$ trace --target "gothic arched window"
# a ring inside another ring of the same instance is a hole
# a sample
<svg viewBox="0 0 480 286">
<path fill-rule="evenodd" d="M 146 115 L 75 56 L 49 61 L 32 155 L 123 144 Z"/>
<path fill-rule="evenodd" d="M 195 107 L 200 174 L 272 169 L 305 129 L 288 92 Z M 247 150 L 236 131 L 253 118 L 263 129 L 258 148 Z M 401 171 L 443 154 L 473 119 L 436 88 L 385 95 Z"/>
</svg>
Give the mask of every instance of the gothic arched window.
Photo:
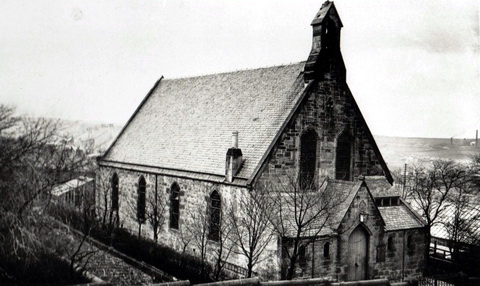
<svg viewBox="0 0 480 286">
<path fill-rule="evenodd" d="M 178 229 L 179 227 L 180 204 L 180 188 L 176 182 L 174 182 L 171 187 L 170 196 L 170 228 Z"/>
<path fill-rule="evenodd" d="M 352 147 L 352 138 L 348 132 L 344 132 L 337 138 L 336 157 L 336 180 L 344 180 L 348 181 L 351 180 L 351 169 Z"/>
<path fill-rule="evenodd" d="M 408 235 L 407 237 L 407 241 L 406 246 L 407 244 L 407 250 L 411 250 L 410 251 L 414 250 L 414 246 L 412 238 L 412 235 Z"/>
<path fill-rule="evenodd" d="M 213 191 L 210 197 L 210 201 L 209 212 L 210 216 L 209 233 L 209 239 L 216 241 L 220 241 L 220 237 L 221 215 L 221 200 L 220 196 L 217 191 Z"/>
<path fill-rule="evenodd" d="M 298 253 L 298 260 L 300 267 L 305 268 L 307 264 L 306 251 L 306 247 L 303 243 L 299 248 Z"/>
<path fill-rule="evenodd" d="M 311 188 L 313 187 L 316 168 L 317 142 L 317 134 L 314 130 L 310 130 L 301 135 L 300 158 L 300 174 L 299 181 L 301 189 Z"/>
<path fill-rule="evenodd" d="M 111 196 L 111 206 L 112 210 L 114 210 L 118 211 L 119 207 L 119 179 L 117 174 L 115 172 L 112 177 L 111 184 L 112 191 Z"/>
<path fill-rule="evenodd" d="M 146 182 L 143 176 L 141 176 L 138 183 L 137 196 L 137 217 L 138 221 L 142 222 L 145 221 L 146 200 Z"/>
<path fill-rule="evenodd" d="M 393 237 L 389 237 L 388 240 L 387 244 L 387 248 L 389 252 L 394 252 L 395 250 L 394 241 Z"/>
<path fill-rule="evenodd" d="M 326 242 L 324 245 L 323 251 L 323 255 L 325 259 L 330 259 L 330 242 Z"/>
</svg>

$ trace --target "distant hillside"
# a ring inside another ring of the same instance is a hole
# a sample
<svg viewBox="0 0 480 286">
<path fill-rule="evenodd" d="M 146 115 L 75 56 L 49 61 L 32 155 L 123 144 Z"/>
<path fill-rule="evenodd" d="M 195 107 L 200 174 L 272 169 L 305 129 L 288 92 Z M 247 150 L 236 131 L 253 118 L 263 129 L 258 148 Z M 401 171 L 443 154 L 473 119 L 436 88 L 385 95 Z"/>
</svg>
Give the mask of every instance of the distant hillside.
<svg viewBox="0 0 480 286">
<path fill-rule="evenodd" d="M 70 143 L 76 146 L 88 149 L 90 149 L 90 153 L 103 153 L 110 145 L 117 136 L 123 126 L 114 124 L 93 122 L 77 120 L 68 120 L 60 119 L 60 134 L 71 138 Z"/>
<path fill-rule="evenodd" d="M 422 162 L 427 162 L 436 159 L 451 159 L 466 162 L 470 160 L 471 156 L 480 151 L 480 148 L 476 150 L 474 146 L 469 146 L 475 139 L 454 139 L 452 145 L 449 138 L 418 138 L 402 137 L 374 136 L 378 146 L 387 164 L 391 170 L 403 168 L 405 163 L 410 165 Z M 122 127 L 121 125 L 75 120 L 65 120 L 61 119 L 61 134 L 72 138 L 71 144 L 84 148 L 92 144 L 93 153 L 104 153 L 119 133 Z"/>
<path fill-rule="evenodd" d="M 469 161 L 472 155 L 478 153 L 480 149 L 475 149 L 475 146 L 469 145 L 476 140 L 474 139 L 454 139 L 452 145 L 450 138 L 421 138 L 399 137 L 374 136 L 378 146 L 387 164 L 391 170 L 398 168 L 403 168 L 405 163 L 412 164 L 422 162 L 427 162 L 436 159 L 450 159 L 465 162 Z"/>
</svg>

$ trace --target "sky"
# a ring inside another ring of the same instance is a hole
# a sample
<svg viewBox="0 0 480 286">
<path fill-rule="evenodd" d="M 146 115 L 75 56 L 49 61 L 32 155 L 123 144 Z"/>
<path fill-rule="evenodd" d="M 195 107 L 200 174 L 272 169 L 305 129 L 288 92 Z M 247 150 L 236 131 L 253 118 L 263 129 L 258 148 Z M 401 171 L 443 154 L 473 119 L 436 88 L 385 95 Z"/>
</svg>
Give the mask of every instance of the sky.
<svg viewBox="0 0 480 286">
<path fill-rule="evenodd" d="M 171 0 L 137 1 L 1 0 L 0 8 L 0 104 L 14 105 L 19 113 L 40 116 L 124 124 L 160 76 L 175 78 L 287 64 L 306 60 L 310 52 L 312 36 L 311 21 L 324 1 L 312 0 Z M 347 82 L 373 134 L 393 136 L 457 138 L 474 137 L 476 129 L 480 129 L 480 1 L 474 0 L 445 1 L 441 0 L 388 0 L 339 0 L 334 2 L 343 23 L 341 47 L 347 70 Z"/>
</svg>

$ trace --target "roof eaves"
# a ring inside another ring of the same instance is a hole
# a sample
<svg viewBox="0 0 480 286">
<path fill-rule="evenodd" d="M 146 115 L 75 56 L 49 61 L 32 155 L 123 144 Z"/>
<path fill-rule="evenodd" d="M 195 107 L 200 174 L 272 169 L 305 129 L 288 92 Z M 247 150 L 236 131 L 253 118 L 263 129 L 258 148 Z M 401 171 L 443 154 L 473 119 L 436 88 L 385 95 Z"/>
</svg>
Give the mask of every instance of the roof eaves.
<svg viewBox="0 0 480 286">
<path fill-rule="evenodd" d="M 390 232 L 408 230 L 416 229 L 420 229 L 424 228 L 424 226 L 420 226 L 418 227 L 411 227 L 397 228 L 393 228 L 389 229 L 385 228 L 385 232 Z"/>
<path fill-rule="evenodd" d="M 401 204 L 403 204 L 412 215 L 424 226 L 428 225 L 424 218 L 419 215 L 412 207 L 401 198 L 400 199 Z"/>
<path fill-rule="evenodd" d="M 145 97 L 132 115 L 119 133 L 115 139 L 108 148 L 106 152 L 101 156 L 99 158 L 99 162 L 103 161 L 105 157 L 106 157 L 118 140 L 123 134 L 126 129 L 139 111 L 148 99 L 150 97 L 160 84 L 163 78 L 163 74 L 156 82 Z"/>
<path fill-rule="evenodd" d="M 339 21 L 340 27 L 343 27 L 343 24 L 340 17 L 338 12 L 333 2 L 332 3 L 332 7 L 337 15 Z"/>
<path fill-rule="evenodd" d="M 376 210 L 378 213 L 384 226 L 386 225 L 386 224 L 382 215 L 381 214 L 380 210 L 378 208 L 378 206 L 377 206 L 374 198 L 373 195 L 370 190 L 367 183 L 365 182 L 364 181 L 365 185 L 365 186 L 370 197 Z"/>
<path fill-rule="evenodd" d="M 217 174 L 205 173 L 193 171 L 184 170 L 167 168 L 159 167 L 155 166 L 143 165 L 132 163 L 120 162 L 108 160 L 104 160 L 98 163 L 103 167 L 110 167 L 127 170 L 167 176 L 210 182 L 225 185 L 244 187 L 246 186 L 247 178 L 235 177 L 235 181 L 231 183 L 226 182 L 224 177 Z"/>
<path fill-rule="evenodd" d="M 292 119 L 294 115 L 305 98 L 308 91 L 312 88 L 313 84 L 317 80 L 312 80 L 305 86 L 301 92 L 301 95 L 295 104 L 291 111 L 282 125 L 277 132 L 277 133 L 264 154 L 260 160 L 258 164 L 254 170 L 252 176 L 247 180 L 247 185 L 252 185 L 253 181 L 257 178 L 258 174 L 266 161 L 266 160 L 272 151 L 288 124 Z M 303 73 L 300 73 L 301 77 Z"/>
<path fill-rule="evenodd" d="M 350 208 L 351 205 L 353 200 L 360 189 L 364 183 L 363 181 L 359 181 L 352 186 L 351 193 L 347 196 L 347 200 L 350 200 L 347 203 L 348 206 L 342 210 L 343 213 L 342 218 L 343 219 L 339 220 L 338 224 L 336 227 L 337 230 L 342 221 L 344 221 L 349 208 Z"/>
</svg>

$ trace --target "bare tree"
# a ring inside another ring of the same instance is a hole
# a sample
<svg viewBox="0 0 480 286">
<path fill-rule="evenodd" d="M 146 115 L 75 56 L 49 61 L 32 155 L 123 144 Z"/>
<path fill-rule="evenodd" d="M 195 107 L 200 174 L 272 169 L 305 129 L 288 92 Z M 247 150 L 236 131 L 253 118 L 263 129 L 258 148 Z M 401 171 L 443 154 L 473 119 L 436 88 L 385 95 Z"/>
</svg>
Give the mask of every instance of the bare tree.
<svg viewBox="0 0 480 286">
<path fill-rule="evenodd" d="M 233 228 L 231 223 L 227 220 L 220 222 L 218 239 L 215 244 L 213 244 L 214 269 L 213 274 L 213 280 L 216 281 L 221 280 L 224 268 L 232 252 L 236 245 L 237 236 L 232 234 Z M 224 209 L 224 213 L 228 213 L 232 211 L 226 208 L 230 207 L 225 205 Z M 228 218 L 228 216 L 223 216 L 221 217 Z M 210 218 L 210 223 L 212 223 L 211 220 Z"/>
<path fill-rule="evenodd" d="M 111 209 L 109 205 L 110 201 L 109 198 L 111 195 L 112 190 L 111 186 L 111 182 L 110 180 L 112 176 L 111 172 L 107 172 L 105 176 L 96 175 L 96 188 L 102 192 L 99 192 L 97 197 L 99 204 L 97 212 L 103 227 L 107 227 L 107 224 L 109 216 L 109 210 Z M 101 203 L 101 208 L 100 206 Z"/>
<path fill-rule="evenodd" d="M 153 238 L 156 243 L 158 240 L 158 236 L 162 228 L 162 227 L 166 220 L 165 214 L 166 208 L 166 202 L 164 198 L 157 191 L 152 195 L 147 197 L 147 205 L 148 205 L 146 214 L 146 218 L 152 230 L 153 234 Z"/>
<path fill-rule="evenodd" d="M 290 280 L 293 278 L 295 269 L 297 264 L 301 248 L 305 247 L 317 240 L 324 229 L 330 227 L 334 222 L 335 215 L 341 203 L 345 201 L 347 197 L 344 193 L 328 187 L 328 178 L 318 182 L 317 178 L 313 177 L 305 179 L 302 174 L 292 173 L 288 173 L 280 177 L 269 176 L 257 189 L 263 189 L 269 191 L 269 216 L 274 228 L 276 232 L 283 240 L 282 247 L 283 254 L 286 258 L 286 262 L 283 266 L 284 271 L 283 278 Z"/>
<path fill-rule="evenodd" d="M 236 208 L 231 208 L 229 212 L 229 222 L 231 225 L 232 237 L 234 238 L 232 242 L 236 247 L 236 253 L 245 256 L 247 260 L 247 277 L 252 277 L 254 267 L 265 259 L 262 255 L 274 237 L 274 232 L 268 216 L 269 200 L 267 194 L 259 190 L 253 189 L 246 195 L 241 195 L 238 201 Z"/>
<path fill-rule="evenodd" d="M 76 275 L 85 273 L 88 269 L 89 264 L 94 255 L 98 253 L 99 249 L 95 248 L 88 244 L 88 239 L 92 230 L 98 226 L 96 220 L 92 218 L 89 211 L 90 207 L 87 206 L 82 209 L 81 213 L 75 212 L 77 211 L 70 212 L 72 220 L 74 216 L 82 215 L 82 221 L 81 236 L 79 235 L 69 226 L 67 230 L 72 236 L 77 236 L 77 239 L 73 239 L 74 241 L 73 245 L 68 245 L 64 246 L 65 253 L 69 260 L 69 264 L 70 272 L 72 278 Z M 68 223 L 68 217 L 66 222 Z"/>
<path fill-rule="evenodd" d="M 50 202 L 50 190 L 56 185 L 84 173 L 89 166 L 87 158 L 81 151 L 63 142 L 58 130 L 59 122 L 42 118 L 14 117 L 14 108 L 0 105 L 0 194 L 3 198 L 0 202 L 0 251 L 1 263 L 9 263 L 13 261 L 24 261 L 26 266 L 29 262 L 38 258 L 38 253 L 42 250 L 43 245 L 38 236 L 38 229 L 43 227 L 41 222 L 43 212 Z"/>
<path fill-rule="evenodd" d="M 439 223 L 439 219 L 445 211 L 453 191 L 458 187 L 465 183 L 469 176 L 464 166 L 449 160 L 435 160 L 429 168 L 423 167 L 414 167 L 413 173 L 409 178 L 410 192 L 410 196 L 415 208 L 419 211 L 426 221 L 427 227 L 429 229 L 427 239 L 427 244 L 430 245 L 430 230 L 433 225 Z"/>
<path fill-rule="evenodd" d="M 448 215 L 442 217 L 441 222 L 440 222 L 446 229 L 451 244 L 452 258 L 454 262 L 460 259 L 461 250 L 464 246 L 469 244 L 474 245 L 479 245 L 480 239 L 476 236 L 475 229 L 478 225 L 478 222 L 480 218 L 480 209 L 475 209 L 474 199 L 467 189 L 461 188 L 456 188 L 449 200 L 447 208 Z"/>
<path fill-rule="evenodd" d="M 188 237 L 189 242 L 194 246 L 194 253 L 200 260 L 200 275 L 203 277 L 207 277 L 209 273 L 208 274 L 207 267 L 207 248 L 210 242 L 208 238 L 209 234 L 209 218 L 205 208 L 199 207 L 200 208 L 187 211 L 187 215 L 192 224 L 186 224 L 182 232 L 184 237 Z"/>
<path fill-rule="evenodd" d="M 462 256 L 462 249 L 466 250 L 467 245 L 480 245 L 480 240 L 475 232 L 479 225 L 480 215 L 480 208 L 476 205 L 478 182 L 478 162 L 475 157 L 469 165 L 457 165 L 463 171 L 462 176 L 456 181 L 454 186 L 448 196 L 445 205 L 445 211 L 439 218 L 439 223 L 443 226 L 447 233 L 452 253 L 452 258 L 454 262 L 465 262 L 466 257 Z"/>
</svg>

